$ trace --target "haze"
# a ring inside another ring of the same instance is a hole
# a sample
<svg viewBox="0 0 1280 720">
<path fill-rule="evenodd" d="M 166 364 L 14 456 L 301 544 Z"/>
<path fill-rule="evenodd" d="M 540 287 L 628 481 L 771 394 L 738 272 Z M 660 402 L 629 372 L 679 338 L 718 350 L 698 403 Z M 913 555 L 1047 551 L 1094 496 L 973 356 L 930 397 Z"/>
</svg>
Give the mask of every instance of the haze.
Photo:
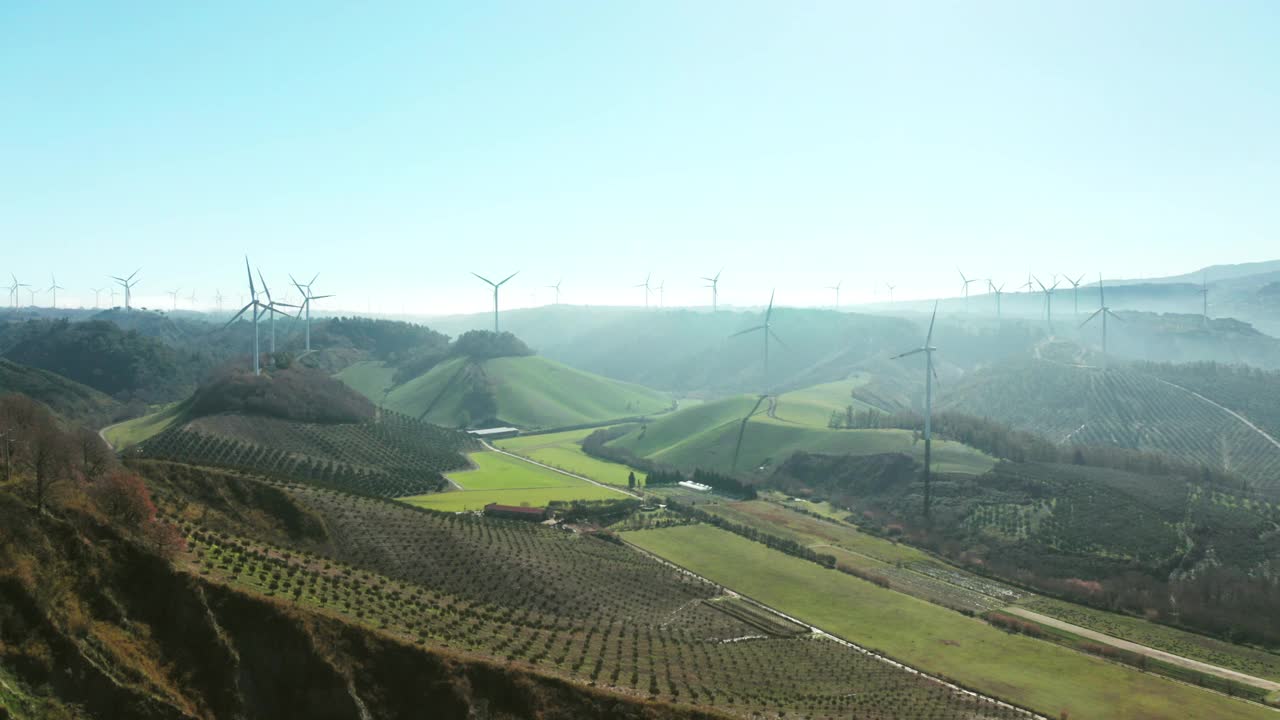
<svg viewBox="0 0 1280 720">
<path fill-rule="evenodd" d="M 504 303 L 511 308 L 551 303 L 550 285 L 562 278 L 565 304 L 641 304 L 632 287 L 652 271 L 669 305 L 706 305 L 699 277 L 726 267 L 721 303 L 760 307 L 775 287 L 780 305 L 829 305 L 827 286 L 843 280 L 845 304 L 887 301 L 884 283 L 894 283 L 899 300 L 957 294 L 956 270 L 1021 283 L 1027 272 L 1141 278 L 1272 257 L 1280 215 L 1273 191 L 1280 185 L 1279 12 L 1274 3 L 820 3 L 382 4 L 376 7 L 307 3 L 97 6 L 9 3 L 0 10 L 0 212 L 1 272 L 43 289 L 56 272 L 61 303 L 93 306 L 92 289 L 142 266 L 137 305 L 169 307 L 169 289 L 197 290 L 199 308 L 244 293 L 241 265 L 245 253 L 271 278 L 321 273 L 323 291 L 339 293 L 328 311 L 436 314 L 487 310 L 490 295 L 468 272 L 504 276 L 519 269 Z"/>
</svg>

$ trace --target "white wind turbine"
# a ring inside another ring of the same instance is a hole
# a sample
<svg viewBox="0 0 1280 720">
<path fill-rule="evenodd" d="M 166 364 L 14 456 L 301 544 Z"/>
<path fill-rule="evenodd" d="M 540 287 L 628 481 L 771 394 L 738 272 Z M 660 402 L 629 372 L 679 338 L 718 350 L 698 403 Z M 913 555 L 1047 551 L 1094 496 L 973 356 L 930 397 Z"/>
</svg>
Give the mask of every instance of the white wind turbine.
<svg viewBox="0 0 1280 720">
<path fill-rule="evenodd" d="M 1079 313 L 1078 304 L 1078 291 L 1080 284 L 1084 277 L 1084 274 L 1073 280 L 1067 275 L 1067 281 L 1073 286 L 1073 315 L 1077 317 Z"/>
<path fill-rule="evenodd" d="M 924 487 L 924 514 L 927 521 L 930 517 L 931 491 L 931 430 L 932 384 L 937 375 L 933 363 L 933 353 L 938 349 L 932 345 L 932 334 L 936 317 L 937 303 L 936 301 L 931 318 L 924 345 L 918 348 L 896 355 L 891 359 L 898 359 L 921 353 L 926 354 L 926 368 L 924 428 L 925 452 Z"/>
<path fill-rule="evenodd" d="M 95 289 L 91 289 L 95 296 L 95 300 L 94 307 L 95 309 L 99 308 L 100 304 L 100 296 L 104 289 Z"/>
<path fill-rule="evenodd" d="M 51 274 L 51 286 L 46 290 L 52 293 L 52 308 L 56 309 L 57 307 L 56 300 L 57 302 L 57 290 L 64 289 L 64 287 L 60 286 L 56 283 L 56 277 Z"/>
<path fill-rule="evenodd" d="M 180 288 L 173 289 L 175 290 L 166 291 L 166 293 L 171 295 L 172 303 L 172 310 L 176 312 L 177 306 L 177 301 L 180 290 Z"/>
<path fill-rule="evenodd" d="M 825 289 L 829 289 L 834 291 L 835 299 L 835 310 L 839 312 L 840 306 L 840 290 L 842 285 L 842 281 L 838 281 L 835 285 L 826 287 Z"/>
<path fill-rule="evenodd" d="M 894 301 L 894 291 L 896 286 L 891 284 L 885 283 L 888 290 L 889 300 L 889 304 L 892 305 Z"/>
<path fill-rule="evenodd" d="M 1053 292 L 1059 284 L 1060 281 L 1055 279 L 1051 285 L 1047 287 L 1035 277 L 1035 282 L 1040 287 L 1045 299 L 1046 319 L 1049 331 L 1052 335 L 1053 330 L 1051 312 L 1051 301 Z"/>
<path fill-rule="evenodd" d="M 718 307 L 718 281 L 723 269 L 722 267 L 714 276 L 701 278 L 709 283 L 703 287 L 708 287 L 712 289 L 713 313 L 717 311 Z"/>
<path fill-rule="evenodd" d="M 268 313 L 279 313 L 279 311 L 269 305 L 261 303 L 258 299 L 257 291 L 252 278 L 252 272 L 249 266 L 249 262 L 246 255 L 245 263 L 250 292 L 250 301 L 224 325 L 224 329 L 236 321 L 247 311 L 252 310 L 253 334 L 254 338 L 253 351 L 253 370 L 255 375 L 260 375 L 260 344 L 258 323 L 261 316 Z"/>
<path fill-rule="evenodd" d="M 988 278 L 988 284 L 990 292 L 994 295 L 996 300 L 997 318 L 999 321 L 1001 318 L 1001 301 L 1003 292 L 1004 284 L 998 287 Z"/>
<path fill-rule="evenodd" d="M 555 300 L 554 304 L 559 306 L 560 302 L 560 287 L 563 279 L 558 279 L 557 284 L 545 286 L 548 288 L 554 290 L 555 296 Z"/>
<path fill-rule="evenodd" d="M 288 317 L 287 313 L 281 312 L 276 308 L 283 307 L 297 308 L 298 306 L 278 301 L 273 301 L 269 288 L 262 275 L 260 269 L 257 270 L 260 282 L 263 286 L 264 293 L 267 295 L 268 301 L 267 305 L 273 312 L 270 316 L 270 351 L 273 355 L 276 351 L 275 315 L 278 314 Z"/>
<path fill-rule="evenodd" d="M 1101 316 L 1102 345 L 1103 363 L 1106 364 L 1107 348 L 1107 317 L 1110 316 L 1118 320 L 1123 321 L 1119 316 L 1112 312 L 1105 302 L 1105 297 L 1102 277 L 1099 273 L 1099 288 L 1100 308 L 1083 321 L 1080 325 L 1080 328 L 1087 324 L 1095 318 Z"/>
<path fill-rule="evenodd" d="M 651 272 L 647 274 L 644 282 L 633 287 L 644 289 L 644 306 L 647 310 L 649 306 L 649 298 L 651 291 L 650 283 Z"/>
<path fill-rule="evenodd" d="M 322 299 L 334 297 L 333 294 L 317 296 L 313 295 L 311 288 L 318 277 L 318 273 L 305 285 L 299 283 L 290 275 L 291 280 L 302 296 L 302 303 L 298 315 L 303 315 L 305 312 L 305 352 L 311 352 L 310 338 L 311 308 L 312 301 Z"/>
<path fill-rule="evenodd" d="M 771 296 L 761 324 L 732 334 L 730 338 L 758 331 L 762 331 L 763 341 L 763 373 L 764 385 L 762 392 L 768 393 L 769 377 L 769 344 L 770 338 L 787 347 L 772 329 L 771 317 L 772 313 L 775 292 L 771 290 Z"/>
<path fill-rule="evenodd" d="M 22 288 L 30 288 L 29 284 L 19 282 L 14 274 L 10 274 L 13 282 L 8 288 L 11 298 L 11 303 L 14 308 L 18 308 L 20 300 L 19 295 Z"/>
<path fill-rule="evenodd" d="M 472 272 L 471 274 L 493 287 L 494 313 L 494 332 L 499 333 L 499 288 L 520 272 L 518 271 L 497 283 L 491 281 L 484 277 Z"/>
<path fill-rule="evenodd" d="M 140 272 L 140 268 L 126 278 L 115 276 L 111 276 L 116 282 L 124 288 L 124 298 L 126 311 L 131 310 L 131 290 L 139 281 L 133 279 Z"/>
<path fill-rule="evenodd" d="M 957 271 L 960 275 L 962 279 L 962 288 L 964 300 L 964 304 L 965 312 L 968 313 L 969 285 L 980 281 L 977 279 L 970 279 L 965 276 L 964 273 L 957 268 Z"/>
</svg>

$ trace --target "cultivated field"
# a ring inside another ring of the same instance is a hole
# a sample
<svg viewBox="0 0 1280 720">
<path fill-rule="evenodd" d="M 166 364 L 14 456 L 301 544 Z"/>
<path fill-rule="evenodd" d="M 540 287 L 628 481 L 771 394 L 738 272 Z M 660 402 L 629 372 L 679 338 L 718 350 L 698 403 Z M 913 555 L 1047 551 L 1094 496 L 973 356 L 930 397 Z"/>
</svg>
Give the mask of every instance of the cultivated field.
<svg viewBox="0 0 1280 720">
<path fill-rule="evenodd" d="M 949 720 L 1017 717 L 1016 711 L 966 696 L 825 638 L 817 637 L 738 601 L 722 600 L 719 589 L 646 557 L 618 543 L 521 522 L 417 511 L 402 505 L 296 485 L 289 491 L 323 518 L 333 537 L 330 556 L 314 556 L 184 524 L 192 547 L 185 561 L 212 578 L 343 616 L 418 643 L 462 649 L 582 682 L 670 702 L 691 703 L 748 718 L 783 712 L 813 718 L 935 718 Z"/>
<path fill-rule="evenodd" d="M 643 471 L 630 469 L 626 466 L 597 459 L 586 454 L 581 447 L 581 440 L 597 430 L 592 428 L 549 434 L 520 437 L 496 441 L 495 445 L 503 450 L 529 458 L 541 463 L 587 477 L 595 481 L 613 485 L 626 486 L 628 482 L 628 474 L 634 471 L 638 483 L 642 485 L 646 476 Z"/>
<path fill-rule="evenodd" d="M 107 427 L 103 431 L 104 438 L 118 451 L 138 444 L 164 431 L 180 419 L 181 415 L 180 403 L 172 403 L 152 413 Z"/>
<path fill-rule="evenodd" d="M 468 456 L 475 469 L 449 473 L 448 478 L 461 487 L 461 490 L 402 498 L 406 502 L 419 507 L 447 511 L 480 510 L 487 504 L 496 503 L 519 506 L 542 507 L 553 501 L 617 499 L 626 498 L 624 494 L 496 452 L 477 452 Z"/>
<path fill-rule="evenodd" d="M 1275 718 L 1272 710 L 1204 691 L 1027 637 L 1009 634 L 988 624 L 774 550 L 710 526 L 694 525 L 624 533 L 627 540 L 708 578 L 861 645 L 877 649 L 924 670 L 944 674 L 968 686 L 1030 706 L 1051 717 L 1102 718 L 1182 719 L 1187 718 Z"/>
</svg>

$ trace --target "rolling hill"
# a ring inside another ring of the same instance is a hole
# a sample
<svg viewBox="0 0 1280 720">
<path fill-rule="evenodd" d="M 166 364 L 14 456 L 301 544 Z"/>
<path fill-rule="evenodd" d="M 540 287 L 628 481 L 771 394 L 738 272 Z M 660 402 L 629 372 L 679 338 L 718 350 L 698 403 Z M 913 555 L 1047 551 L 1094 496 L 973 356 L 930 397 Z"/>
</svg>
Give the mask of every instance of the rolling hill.
<svg viewBox="0 0 1280 720">
<path fill-rule="evenodd" d="M 62 417 L 96 427 L 108 421 L 123 411 L 123 407 L 110 397 L 98 391 L 52 372 L 19 364 L 0 358 L 0 395 L 8 393 L 21 393 L 45 404 Z"/>
<path fill-rule="evenodd" d="M 458 356 L 439 363 L 421 375 L 389 389 L 391 374 L 379 363 L 359 363 L 336 376 L 385 408 L 436 424 L 458 428 L 488 419 L 525 428 L 550 428 L 594 423 L 657 413 L 670 407 L 670 400 L 663 394 L 644 387 L 593 375 L 535 355 L 478 360 Z"/>
<path fill-rule="evenodd" d="M 685 409 L 638 427 L 609 444 L 652 461 L 685 469 L 699 468 L 723 472 L 735 471 L 734 454 L 739 445 L 736 470 L 767 471 L 797 452 L 845 455 L 874 455 L 888 453 L 904 453 L 914 457 L 923 458 L 923 446 L 912 431 L 892 429 L 854 430 L 832 430 L 823 423 L 806 424 L 785 419 L 790 395 L 797 414 L 816 421 L 824 408 L 822 402 L 834 404 L 841 395 L 839 388 L 828 394 L 816 389 L 781 396 L 775 405 L 746 396 L 737 396 Z M 994 460 L 983 453 L 959 443 L 935 440 L 933 451 L 935 469 L 944 472 L 979 474 L 991 469 Z"/>
<path fill-rule="evenodd" d="M 988 418 L 1043 436 L 1057 443 L 1117 447 L 1161 453 L 1183 461 L 1229 471 L 1250 480 L 1256 488 L 1274 494 L 1280 487 L 1280 445 L 1241 416 L 1208 397 L 1136 367 L 1102 368 L 1045 361 L 1027 360 L 1001 364 L 973 373 L 955 385 L 941 389 L 939 408 Z"/>
</svg>

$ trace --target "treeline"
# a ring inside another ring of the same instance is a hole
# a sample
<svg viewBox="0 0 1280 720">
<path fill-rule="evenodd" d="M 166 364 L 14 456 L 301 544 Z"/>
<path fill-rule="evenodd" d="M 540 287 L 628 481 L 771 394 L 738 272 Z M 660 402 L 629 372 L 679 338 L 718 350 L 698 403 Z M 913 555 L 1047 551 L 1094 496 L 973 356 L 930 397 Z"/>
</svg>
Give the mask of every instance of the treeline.
<svg viewBox="0 0 1280 720">
<path fill-rule="evenodd" d="M 263 415 L 302 422 L 325 423 L 351 423 L 371 419 L 376 411 L 373 404 L 341 382 L 320 371 L 294 364 L 286 369 L 268 371 L 256 376 L 247 370 L 226 368 L 199 387 L 185 409 L 187 416 L 194 417 L 229 412 Z"/>
<path fill-rule="evenodd" d="M 630 498 L 617 500 L 597 500 L 551 501 L 548 505 L 548 510 L 565 521 L 578 523 L 587 522 L 599 525 L 609 525 L 627 517 L 639 509 L 641 503 L 639 499 Z"/>
<path fill-rule="evenodd" d="M 836 567 L 836 558 L 828 554 L 818 553 L 800 542 L 768 533 L 751 526 L 733 522 L 717 515 L 701 510 L 695 506 L 668 499 L 667 504 L 668 509 L 741 536 L 793 556 L 814 562 L 831 569 Z"/>
<path fill-rule="evenodd" d="M 376 359 L 394 364 L 406 361 L 415 354 L 448 345 L 449 337 L 428 327 L 406 322 L 355 317 L 347 318 L 332 318 L 313 330 L 313 345 L 324 347 L 350 347 L 368 352 Z"/>
<path fill-rule="evenodd" d="M 749 500 L 758 498 L 758 494 L 755 488 L 729 476 L 701 469 L 695 469 L 692 475 L 686 475 L 678 471 L 668 469 L 652 471 L 646 477 L 646 487 L 652 487 L 676 485 L 683 481 L 690 481 L 711 487 L 715 491 L 736 498 Z"/>
<path fill-rule="evenodd" d="M 952 411 L 937 413 L 932 420 L 932 429 L 938 438 L 963 443 L 995 457 L 1016 462 L 1062 463 L 1104 468 L 1142 474 L 1175 477 L 1205 485 L 1214 485 L 1237 490 L 1247 488 L 1247 482 L 1238 476 L 1218 469 L 1187 463 L 1162 454 L 1122 448 L 1075 445 L 1059 446 L 1034 433 L 1016 430 L 1005 424 L 989 419 Z M 859 429 L 899 429 L 917 431 L 923 426 L 923 417 L 913 412 L 888 413 L 875 410 L 855 412 L 850 405 L 844 413 L 834 413 L 829 423 L 834 428 Z"/>
</svg>

